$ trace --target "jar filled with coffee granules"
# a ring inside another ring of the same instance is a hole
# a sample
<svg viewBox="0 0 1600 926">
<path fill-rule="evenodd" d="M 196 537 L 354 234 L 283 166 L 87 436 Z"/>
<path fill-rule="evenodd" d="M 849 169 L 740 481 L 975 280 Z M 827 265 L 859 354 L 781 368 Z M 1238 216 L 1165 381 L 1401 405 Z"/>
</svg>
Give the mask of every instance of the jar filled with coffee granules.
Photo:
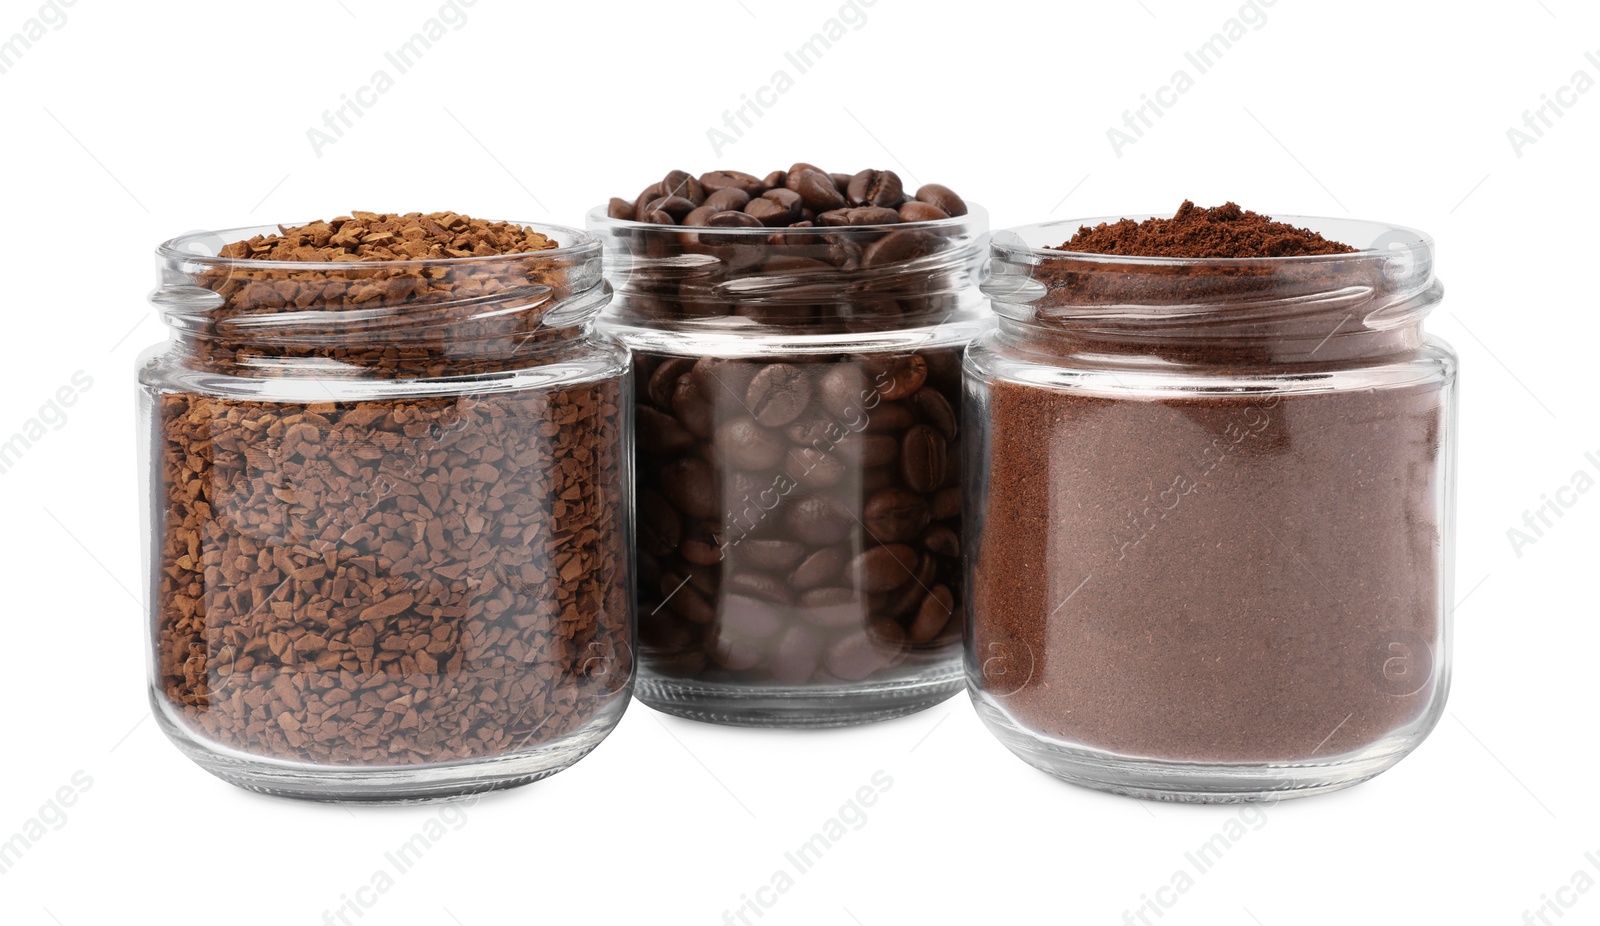
<svg viewBox="0 0 1600 926">
<path fill-rule="evenodd" d="M 972 345 L 965 364 L 965 416 L 989 424 L 970 444 L 967 468 L 968 677 L 979 713 L 999 739 L 1025 761 L 1075 783 L 1136 796 L 1188 801 L 1272 799 L 1348 787 L 1390 768 L 1419 744 L 1441 716 L 1448 687 L 1456 361 L 1450 347 L 1423 332 L 1423 320 L 1442 298 L 1430 238 L 1410 229 L 1350 220 L 1295 218 L 1286 225 L 1230 206 L 1201 211 L 1187 205 L 1171 220 L 1058 222 L 996 233 L 986 291 L 999 318 L 998 330 Z M 1178 243 L 1149 257 L 1149 244 Z"/>
<path fill-rule="evenodd" d="M 355 215 L 327 222 L 184 236 L 159 247 L 156 303 L 172 330 L 171 341 L 146 353 L 141 370 L 153 711 L 170 739 L 206 770 L 244 788 L 317 800 L 419 800 L 526 783 L 564 769 L 594 748 L 619 721 L 633 685 L 628 373 L 627 351 L 593 331 L 593 318 L 607 300 L 599 241 L 575 229 L 477 221 L 456 214 Z"/>
<path fill-rule="evenodd" d="M 927 708 L 961 689 L 959 367 L 964 344 L 989 325 L 977 287 L 985 214 L 936 184 L 908 194 L 889 170 L 833 175 L 799 164 L 763 177 L 720 170 L 695 177 L 676 170 L 632 201 L 617 199 L 588 218 L 606 241 L 608 274 L 616 294 L 605 321 L 635 353 L 641 700 L 661 711 L 710 722 L 768 726 L 832 726 L 880 720 Z"/>
</svg>

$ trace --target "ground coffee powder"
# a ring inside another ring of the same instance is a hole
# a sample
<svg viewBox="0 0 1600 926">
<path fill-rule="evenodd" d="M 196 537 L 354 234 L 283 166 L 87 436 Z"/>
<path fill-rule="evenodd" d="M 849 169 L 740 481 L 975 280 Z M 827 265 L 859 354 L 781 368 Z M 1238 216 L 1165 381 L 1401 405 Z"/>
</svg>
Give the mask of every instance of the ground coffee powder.
<svg viewBox="0 0 1600 926">
<path fill-rule="evenodd" d="M 206 740 L 252 755 L 338 766 L 415 765 L 501 755 L 565 737 L 625 693 L 631 669 L 620 375 L 543 388 L 485 386 L 467 394 L 297 402 L 249 400 L 178 388 L 154 396 L 155 630 L 157 687 L 173 713 Z M 217 265 L 198 280 L 220 299 L 190 333 L 185 365 L 254 378 L 405 380 L 465 372 L 502 372 L 541 363 L 529 346 L 559 337 L 546 315 L 565 297 L 564 271 L 550 262 L 481 260 L 546 251 L 556 242 L 519 226 L 444 214 L 356 214 L 227 245 L 223 258 L 299 263 Z"/>
<path fill-rule="evenodd" d="M 976 537 L 970 569 L 971 659 L 979 691 L 1032 733 L 1067 746 L 1134 758 L 1209 763 L 1316 762 L 1362 749 L 1418 720 L 1437 702 L 1445 503 L 1441 459 L 1448 400 L 1438 383 L 1387 374 L 1381 389 L 1319 386 L 1322 377 L 1369 368 L 1400 370 L 1419 351 L 1420 323 L 1383 329 L 1363 322 L 1396 302 L 1381 272 L 1355 260 L 1288 265 L 1245 261 L 1115 265 L 1065 254 L 1031 269 L 1043 293 L 996 351 L 1034 372 L 1058 366 L 1103 373 L 1094 388 L 1051 386 L 1047 374 L 969 379 L 969 416 L 989 418 L 988 435 L 974 451 Z M 1186 203 L 1174 219 L 1084 227 L 1061 251 L 1184 258 L 1350 253 L 1353 249 L 1229 205 L 1207 210 Z M 1302 383 L 1242 381 L 1301 371 Z M 1158 388 L 1143 379 L 1154 368 L 1170 377 Z M 1320 304 L 1311 296 L 1339 291 L 1345 296 Z"/>
</svg>

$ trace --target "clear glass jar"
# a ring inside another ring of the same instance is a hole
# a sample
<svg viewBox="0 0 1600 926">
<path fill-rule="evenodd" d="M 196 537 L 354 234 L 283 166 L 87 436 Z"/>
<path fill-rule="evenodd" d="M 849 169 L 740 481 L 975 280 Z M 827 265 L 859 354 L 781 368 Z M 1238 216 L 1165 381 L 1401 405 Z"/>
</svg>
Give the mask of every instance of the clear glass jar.
<svg viewBox="0 0 1600 926">
<path fill-rule="evenodd" d="M 620 720 L 633 686 L 628 363 L 626 350 L 593 330 L 593 318 L 607 300 L 598 241 L 579 230 L 530 225 L 556 242 L 558 249 L 502 256 L 348 263 L 276 262 L 217 257 L 221 243 L 277 232 L 269 227 L 184 236 L 158 249 L 159 284 L 152 297 L 171 329 L 171 340 L 145 353 L 139 373 L 149 592 L 151 700 L 160 725 L 187 756 L 218 777 L 251 790 L 326 800 L 425 800 L 526 783 L 564 769 L 593 749 Z"/>
<path fill-rule="evenodd" d="M 597 208 L 588 219 L 606 243 L 607 273 L 616 295 L 603 320 L 633 351 L 636 367 L 641 701 L 666 713 L 718 723 L 765 726 L 831 726 L 874 721 L 922 710 L 961 688 L 959 362 L 965 343 L 990 325 L 976 283 L 983 255 L 985 214 L 976 208 L 959 218 L 891 226 L 794 228 L 687 228 L 614 220 Z"/>
<path fill-rule="evenodd" d="M 1361 249 L 1349 254 L 1261 259 L 1173 259 L 1071 253 L 1050 249 L 1096 219 L 1047 223 L 995 234 L 987 293 L 1000 320 L 996 332 L 972 344 L 965 362 L 965 416 L 988 423 L 968 448 L 967 668 L 973 699 L 992 732 L 1026 762 L 1078 784 L 1137 796 L 1186 801 L 1237 801 L 1316 793 L 1358 783 L 1392 766 L 1420 743 L 1442 715 L 1449 679 L 1456 359 L 1448 345 L 1424 334 L 1423 319 L 1442 298 L 1429 237 L 1409 229 L 1349 220 L 1278 217 Z"/>
</svg>

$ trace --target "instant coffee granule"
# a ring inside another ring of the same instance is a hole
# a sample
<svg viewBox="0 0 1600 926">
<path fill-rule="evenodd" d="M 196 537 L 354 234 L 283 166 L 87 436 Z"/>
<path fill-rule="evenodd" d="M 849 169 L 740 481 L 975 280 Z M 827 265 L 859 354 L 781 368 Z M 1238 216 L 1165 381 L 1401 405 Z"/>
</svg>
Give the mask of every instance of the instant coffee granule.
<svg viewBox="0 0 1600 926">
<path fill-rule="evenodd" d="M 160 393 L 156 411 L 156 633 L 158 687 L 178 719 L 214 742 L 254 755 L 326 765 L 412 765 L 501 755 L 569 735 L 617 697 L 630 671 L 624 470 L 620 381 L 612 378 L 555 388 L 484 389 L 473 394 L 297 402 L 261 401 L 184 392 Z M 226 246 L 225 258 L 300 262 L 293 268 L 235 269 L 207 282 L 226 302 L 194 349 L 215 368 L 270 378 L 284 357 L 317 357 L 389 381 L 526 363 L 526 344 L 537 341 L 537 319 L 475 321 L 386 347 L 362 330 L 364 309 L 441 311 L 512 285 L 562 291 L 559 269 L 534 279 L 496 280 L 487 265 L 455 270 L 436 262 L 340 275 L 349 263 L 537 253 L 556 243 L 518 226 L 443 213 L 402 215 L 356 214 Z M 269 339 L 225 327 L 230 316 L 293 318 L 298 311 L 351 314 L 350 331 L 338 339 L 289 321 Z M 306 270 L 305 262 L 327 262 L 327 272 Z"/>
<path fill-rule="evenodd" d="M 1184 397 L 1064 388 L 999 379 L 983 384 L 989 425 L 981 459 L 986 471 L 972 581 L 973 649 L 980 659 L 1001 655 L 1004 672 L 985 673 L 986 694 L 1025 727 L 1053 739 L 1121 756 L 1183 762 L 1314 761 L 1361 749 L 1421 718 L 1434 701 L 1441 587 L 1441 447 L 1446 401 L 1436 385 L 1296 393 L 1293 389 Z M 1216 330 L 1197 320 L 1182 344 L 1112 336 L 1091 324 L 1040 336 L 1045 349 L 1150 358 L 1220 378 L 1259 374 L 1288 355 L 1285 344 L 1227 338 L 1226 313 L 1242 311 L 1238 298 L 1271 286 L 1248 273 L 1216 276 L 1202 266 L 1111 273 L 1039 271 L 1051 293 L 1038 302 L 1039 324 L 1048 327 L 1063 305 L 1136 305 L 1162 302 L 1150 294 L 1190 282 L 1216 301 Z M 1185 203 L 1175 219 L 1086 227 L 1061 250 L 1175 257 L 1344 253 L 1353 249 L 1229 205 L 1207 211 Z M 1317 337 L 1330 358 L 1350 349 L 1332 338 L 1340 313 L 1283 328 L 1295 337 L 1309 378 L 1319 374 Z M 1416 349 L 1399 333 L 1363 332 L 1362 350 L 1377 357 Z M 1296 278 L 1314 287 L 1328 271 L 1309 264 Z"/>
</svg>

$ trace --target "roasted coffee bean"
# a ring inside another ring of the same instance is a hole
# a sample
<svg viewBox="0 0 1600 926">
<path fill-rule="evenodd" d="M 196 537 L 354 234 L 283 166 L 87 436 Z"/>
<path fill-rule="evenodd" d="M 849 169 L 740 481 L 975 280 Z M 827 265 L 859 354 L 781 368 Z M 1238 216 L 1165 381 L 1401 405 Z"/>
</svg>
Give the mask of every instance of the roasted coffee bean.
<svg viewBox="0 0 1600 926">
<path fill-rule="evenodd" d="M 633 220 L 635 213 L 634 204 L 627 200 L 613 196 L 609 201 L 607 209 L 607 216 L 612 219 Z"/>
<path fill-rule="evenodd" d="M 707 195 L 701 206 L 714 212 L 742 210 L 752 197 L 749 193 L 735 186 L 717 190 Z"/>
<path fill-rule="evenodd" d="M 723 598 L 719 630 L 724 637 L 746 641 L 763 639 L 776 633 L 786 622 L 770 603 L 757 598 L 730 594 Z"/>
<path fill-rule="evenodd" d="M 635 410 L 636 422 L 635 426 L 640 449 L 652 455 L 671 456 L 686 452 L 694 445 L 695 439 L 674 417 L 643 404 L 638 404 Z"/>
<path fill-rule="evenodd" d="M 899 214 L 897 210 L 885 207 L 867 206 L 859 206 L 832 210 L 818 214 L 818 224 L 825 226 L 871 226 L 899 223 Z"/>
<path fill-rule="evenodd" d="M 954 613 L 954 602 L 952 592 L 944 585 L 935 585 L 923 600 L 908 630 L 907 636 L 911 642 L 920 644 L 928 642 L 935 638 L 951 619 Z"/>
<path fill-rule="evenodd" d="M 930 504 L 933 520 L 944 520 L 957 517 L 962 513 L 962 493 L 959 487 L 950 487 L 941 489 L 932 495 Z"/>
<path fill-rule="evenodd" d="M 967 206 L 961 197 L 947 187 L 939 184 L 925 184 L 917 190 L 914 200 L 931 204 L 942 210 L 950 216 L 955 217 L 966 215 L 968 211 Z"/>
<path fill-rule="evenodd" d="M 849 557 L 845 550 L 839 547 L 825 547 L 812 553 L 798 564 L 788 578 L 790 586 L 800 592 L 824 586 L 838 582 Z"/>
<path fill-rule="evenodd" d="M 921 355 L 890 354 L 886 355 L 867 355 L 862 358 L 861 364 L 864 375 L 870 378 L 874 387 L 883 400 L 891 402 L 907 398 L 923 387 L 927 376 L 927 363 Z"/>
<path fill-rule="evenodd" d="M 877 396 L 870 388 L 865 374 L 859 366 L 851 364 L 831 364 L 818 383 L 818 397 L 824 409 L 849 425 L 865 420 L 871 407 L 876 405 Z"/>
<path fill-rule="evenodd" d="M 706 220 L 706 225 L 713 228 L 722 227 L 732 228 L 737 227 L 761 227 L 763 223 L 756 217 L 741 211 L 726 211 L 716 213 Z"/>
<path fill-rule="evenodd" d="M 830 172 L 828 176 L 842 196 L 846 194 L 853 174 L 840 172 Z"/>
<path fill-rule="evenodd" d="M 680 221 L 696 208 L 696 204 L 689 199 L 678 196 L 664 196 L 651 201 L 646 206 L 646 210 L 651 212 L 658 211 L 666 212 L 676 220 Z"/>
<path fill-rule="evenodd" d="M 731 572 L 725 581 L 726 587 L 741 594 L 772 604 L 781 605 L 788 605 L 792 603 L 793 595 L 788 585 L 779 578 L 764 573 L 745 570 L 736 570 Z"/>
<path fill-rule="evenodd" d="M 797 611 L 801 618 L 816 626 L 828 628 L 862 627 L 868 615 L 868 603 L 865 597 L 855 589 L 830 586 L 808 590 L 800 594 L 796 601 Z"/>
<path fill-rule="evenodd" d="M 695 362 L 690 372 L 703 394 L 724 405 L 731 403 L 736 407 L 743 406 L 746 393 L 753 378 L 766 367 L 762 364 L 748 361 L 706 357 Z"/>
<path fill-rule="evenodd" d="M 822 657 L 823 647 L 822 640 L 818 634 L 799 624 L 793 624 L 780 633 L 772 650 L 770 666 L 773 677 L 782 684 L 797 685 L 810 680 L 816 672 Z"/>
<path fill-rule="evenodd" d="M 762 657 L 762 649 L 753 643 L 742 640 L 718 636 L 712 639 L 709 655 L 712 661 L 724 668 L 734 671 L 746 671 L 760 664 Z"/>
<path fill-rule="evenodd" d="M 762 180 L 750 174 L 738 171 L 726 170 L 717 170 L 702 174 L 699 178 L 700 185 L 710 194 L 729 189 L 737 190 L 745 194 L 747 198 L 756 195 L 766 187 Z"/>
<path fill-rule="evenodd" d="M 697 206 L 705 200 L 706 191 L 700 182 L 692 175 L 680 170 L 675 170 L 669 172 L 660 183 L 664 196 L 684 198 Z"/>
<path fill-rule="evenodd" d="M 634 215 L 641 218 L 645 211 L 645 205 L 652 200 L 659 198 L 663 195 L 659 182 L 644 188 L 634 200 Z"/>
<path fill-rule="evenodd" d="M 700 566 L 714 566 L 723 560 L 724 552 L 720 522 L 694 522 L 685 529 L 678 550 L 685 560 L 692 564 Z"/>
<path fill-rule="evenodd" d="M 791 364 L 775 363 L 764 367 L 752 379 L 745 395 L 745 404 L 757 422 L 768 427 L 780 427 L 791 422 L 801 414 L 810 403 L 812 395 L 811 379 L 805 371 Z"/>
<path fill-rule="evenodd" d="M 638 492 L 637 509 L 638 539 L 640 548 L 656 556 L 663 556 L 676 552 L 681 539 L 681 518 L 671 504 L 656 491 L 646 489 Z"/>
<path fill-rule="evenodd" d="M 932 387 L 924 387 L 912 395 L 910 401 L 919 419 L 937 430 L 948 441 L 954 440 L 957 432 L 957 424 L 956 413 L 947 399 Z"/>
<path fill-rule="evenodd" d="M 835 455 L 812 447 L 792 447 L 786 453 L 783 470 L 800 485 L 810 489 L 823 489 L 839 484 L 848 472 L 843 462 Z"/>
<path fill-rule="evenodd" d="M 847 197 L 852 204 L 859 206 L 871 206 L 891 208 L 897 208 L 905 199 L 901 180 L 893 171 L 868 169 L 855 174 L 852 178 L 848 188 Z"/>
<path fill-rule="evenodd" d="M 959 535 L 950 527 L 943 524 L 936 524 L 926 528 L 919 541 L 923 547 L 931 552 L 954 559 L 960 559 L 960 544 Z"/>
<path fill-rule="evenodd" d="M 785 434 L 793 443 L 825 450 L 830 449 L 850 433 L 846 427 L 831 417 L 803 417 L 785 427 Z"/>
<path fill-rule="evenodd" d="M 863 521 L 870 538 L 879 543 L 904 543 L 915 539 L 929 524 L 931 515 L 928 504 L 923 496 L 905 489 L 891 487 L 879 490 L 868 499 L 863 509 Z"/>
<path fill-rule="evenodd" d="M 933 204 L 913 200 L 903 203 L 898 210 L 898 214 L 901 221 L 905 223 L 935 221 L 950 218 L 949 214 L 939 207 Z"/>
<path fill-rule="evenodd" d="M 879 402 L 869 413 L 866 428 L 867 432 L 876 432 L 899 431 L 915 423 L 915 415 L 910 406 L 903 402 Z"/>
<path fill-rule="evenodd" d="M 680 378 L 694 367 L 695 361 L 689 358 L 676 357 L 662 361 L 649 376 L 647 394 L 651 402 L 659 408 L 668 409 L 672 407 L 674 391 Z"/>
<path fill-rule="evenodd" d="M 670 213 L 664 210 L 658 209 L 653 210 L 647 209 L 641 214 L 640 220 L 651 224 L 664 225 L 677 225 L 677 219 Z"/>
<path fill-rule="evenodd" d="M 751 200 L 745 207 L 743 211 L 745 215 L 756 220 L 762 225 L 770 227 L 787 226 L 796 216 L 797 210 L 793 210 L 764 195 Z"/>
<path fill-rule="evenodd" d="M 856 523 L 855 517 L 843 501 L 830 496 L 813 494 L 800 497 L 786 507 L 784 523 L 793 536 L 802 542 L 816 546 L 826 546 L 840 542 L 850 535 Z"/>
<path fill-rule="evenodd" d="M 778 170 L 768 174 L 761 180 L 762 191 L 783 187 L 786 185 L 787 175 L 786 171 Z"/>
<path fill-rule="evenodd" d="M 867 468 L 878 467 L 895 461 L 902 451 L 902 441 L 896 439 L 892 434 L 851 434 L 838 443 L 835 452 L 845 459 Z"/>
<path fill-rule="evenodd" d="M 710 437 L 715 427 L 715 407 L 711 398 L 705 395 L 692 377 L 680 376 L 673 388 L 671 404 L 675 417 L 691 434 L 702 439 Z"/>
<path fill-rule="evenodd" d="M 748 416 L 740 415 L 725 422 L 715 430 L 714 443 L 728 462 L 735 467 L 747 470 L 764 470 L 778 465 L 783 459 L 788 446 L 782 437 L 761 425 Z"/>
<path fill-rule="evenodd" d="M 844 681 L 857 681 L 862 680 L 887 664 L 885 648 L 875 641 L 864 630 L 843 637 L 827 649 L 824 663 L 830 673 Z"/>
<path fill-rule="evenodd" d="M 709 624 L 716 620 L 716 611 L 699 591 L 689 586 L 688 576 L 668 572 L 663 574 L 660 584 L 660 593 L 669 609 L 694 624 Z"/>
<path fill-rule="evenodd" d="M 695 208 L 681 219 L 680 224 L 686 227 L 706 227 L 710 218 L 717 210 L 711 207 L 703 205 Z"/>
<path fill-rule="evenodd" d="M 865 248 L 862 258 L 862 267 L 867 268 L 879 268 L 920 258 L 931 252 L 937 240 L 927 232 L 909 229 L 903 229 L 888 233 Z"/>
<path fill-rule="evenodd" d="M 808 169 L 798 173 L 791 170 L 787 182 L 788 188 L 799 194 L 806 208 L 818 213 L 845 208 L 848 204 L 845 197 L 826 174 L 814 169 Z"/>
<path fill-rule="evenodd" d="M 709 519 L 721 515 L 721 507 L 711 466 L 703 460 L 686 456 L 667 464 L 661 471 L 659 484 L 665 497 L 676 509 L 693 518 Z"/>
<path fill-rule="evenodd" d="M 772 540 L 751 539 L 740 542 L 734 549 L 735 559 L 756 569 L 764 571 L 783 572 L 797 565 L 806 556 L 806 547 L 802 544 L 785 540 Z"/>
<path fill-rule="evenodd" d="M 945 439 L 933 427 L 919 424 L 907 430 L 900 449 L 902 471 L 907 487 L 914 491 L 928 493 L 938 489 L 945 479 L 947 446 Z"/>
<path fill-rule="evenodd" d="M 847 565 L 845 571 L 846 581 L 853 587 L 860 588 L 870 593 L 892 591 L 911 581 L 919 556 L 913 548 L 902 544 L 888 544 L 870 548 L 852 559 Z"/>
</svg>

